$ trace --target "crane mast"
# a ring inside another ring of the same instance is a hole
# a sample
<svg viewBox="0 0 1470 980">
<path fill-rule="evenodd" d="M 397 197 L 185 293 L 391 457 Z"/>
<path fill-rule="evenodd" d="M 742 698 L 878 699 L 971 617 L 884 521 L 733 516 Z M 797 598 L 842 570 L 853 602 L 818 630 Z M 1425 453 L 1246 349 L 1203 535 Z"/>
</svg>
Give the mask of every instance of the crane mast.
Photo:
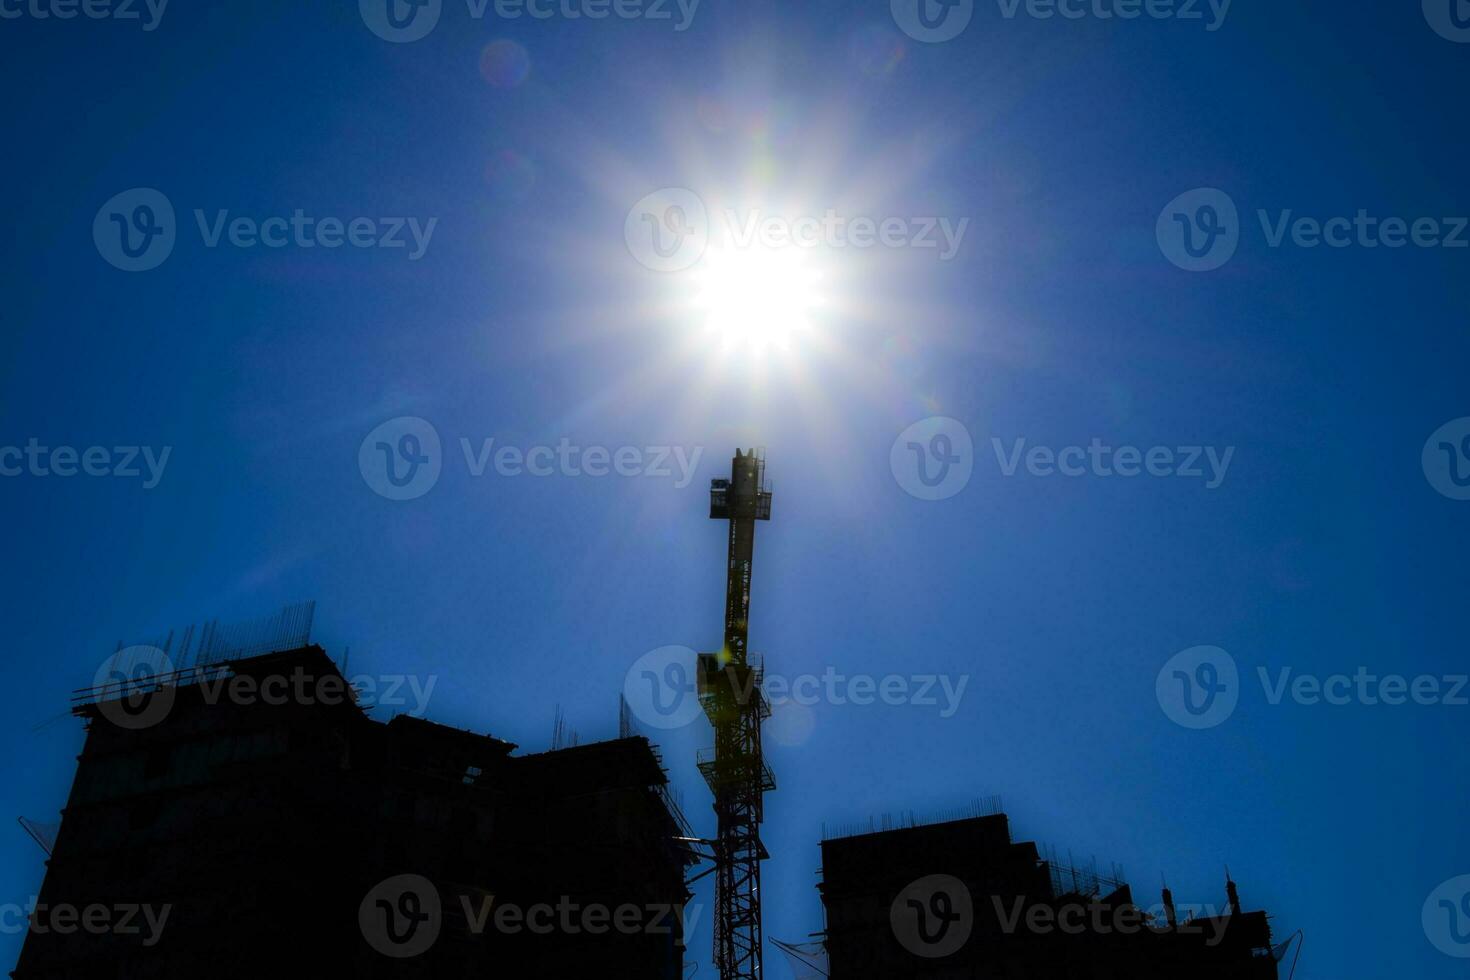
<svg viewBox="0 0 1470 980">
<path fill-rule="evenodd" d="M 752 449 L 746 454 L 737 449 L 729 479 L 712 480 L 710 518 L 729 521 L 724 643 L 719 653 L 699 655 L 698 672 L 699 699 L 715 731 L 714 751 L 701 753 L 699 768 L 713 792 L 718 834 L 715 841 L 716 911 L 714 926 L 714 957 L 721 980 L 757 980 L 763 975 L 760 887 L 760 862 L 768 856 L 758 834 L 763 817 L 763 793 L 775 788 L 773 776 L 764 763 L 761 746 L 761 723 L 770 710 L 761 690 L 762 667 L 749 661 L 747 650 L 749 606 L 755 522 L 770 519 L 771 494 L 764 484 L 764 459 Z"/>
</svg>

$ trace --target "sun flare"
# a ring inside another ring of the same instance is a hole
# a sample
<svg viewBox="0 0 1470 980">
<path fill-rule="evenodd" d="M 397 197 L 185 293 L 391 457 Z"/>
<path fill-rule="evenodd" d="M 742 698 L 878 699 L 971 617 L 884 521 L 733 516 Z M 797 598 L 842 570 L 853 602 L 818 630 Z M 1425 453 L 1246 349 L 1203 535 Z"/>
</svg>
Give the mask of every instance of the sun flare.
<svg viewBox="0 0 1470 980">
<path fill-rule="evenodd" d="M 782 247 L 712 247 L 689 274 L 696 321 L 711 333 L 724 350 L 744 349 L 758 354 L 768 349 L 789 350 L 795 337 L 813 328 L 813 321 L 823 305 L 821 272 L 809 249 L 793 246 Z"/>
</svg>

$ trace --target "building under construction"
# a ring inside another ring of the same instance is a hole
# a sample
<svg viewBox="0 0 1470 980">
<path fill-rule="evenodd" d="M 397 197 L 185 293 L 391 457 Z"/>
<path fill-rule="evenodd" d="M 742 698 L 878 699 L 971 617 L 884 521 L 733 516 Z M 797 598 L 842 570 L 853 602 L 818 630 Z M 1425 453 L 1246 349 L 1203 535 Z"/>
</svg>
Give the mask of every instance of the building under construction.
<svg viewBox="0 0 1470 980">
<path fill-rule="evenodd" d="M 114 674 L 76 695 L 72 711 L 87 722 L 87 738 L 55 840 L 37 835 L 51 858 L 14 977 L 18 980 L 179 977 L 256 978 L 278 972 L 360 977 L 683 978 L 690 883 L 714 875 L 713 972 L 720 980 L 757 980 L 764 976 L 761 879 L 763 796 L 776 785 L 762 754 L 762 666 L 748 649 L 755 525 L 772 514 L 762 457 L 736 451 L 730 477 L 712 482 L 709 517 L 729 523 L 723 646 L 697 658 L 695 686 L 715 741 L 696 763 L 714 798 L 715 837 L 696 837 L 670 796 L 658 751 L 625 720 L 619 739 L 522 756 L 510 742 L 403 715 L 383 724 L 366 715 L 339 666 L 310 640 L 309 606 L 233 633 L 210 628 L 142 648 L 164 652 L 163 664 L 116 663 Z M 939 823 L 840 836 L 821 841 L 825 931 L 807 975 L 849 980 L 905 978 L 1027 980 L 1274 980 L 1286 944 L 1275 948 L 1266 914 L 1243 910 L 1233 881 L 1220 908 L 1180 913 L 1166 888 L 1156 909 L 1141 910 L 1121 877 L 1074 870 L 1011 838 L 1007 818 L 996 812 Z M 78 911 L 132 909 L 133 928 L 76 928 Z"/>
<path fill-rule="evenodd" d="M 627 738 L 520 756 L 512 743 L 402 715 L 385 724 L 370 719 L 356 702 L 341 672 L 319 646 L 309 645 L 253 656 L 211 654 L 170 676 L 117 682 L 79 693 L 74 711 L 87 721 L 87 736 L 14 978 L 266 977 L 274 974 L 373 977 L 515 976 L 532 977 L 628 976 L 675 980 L 683 975 L 688 830 L 668 794 L 659 756 L 645 738 Z M 95 930 L 63 925 L 60 912 L 98 907 L 147 911 Z M 310 691 L 312 696 L 266 697 L 269 690 Z"/>
<path fill-rule="evenodd" d="M 807 962 L 815 965 L 809 974 L 840 980 L 891 980 L 895 978 L 992 978 L 1002 980 L 1275 980 L 1289 941 L 1275 948 L 1266 913 L 1243 910 L 1235 883 L 1226 879 L 1220 903 L 1179 908 L 1166 887 L 1156 903 L 1139 903 L 1119 873 L 1105 874 L 1045 857 L 1034 843 L 1013 841 L 1005 814 L 995 813 L 931 824 L 837 836 L 822 841 L 822 878 L 819 888 L 827 922 L 822 943 Z"/>
<path fill-rule="evenodd" d="M 721 980 L 756 980 L 763 975 L 760 863 L 768 856 L 760 837 L 764 793 L 775 787 L 761 750 L 761 724 L 770 709 L 761 692 L 761 669 L 747 651 L 755 523 L 771 517 L 762 457 L 736 451 L 729 478 L 712 482 L 709 517 L 729 523 L 723 645 L 698 660 L 698 697 L 714 729 L 714 746 L 697 761 L 714 799 L 715 837 L 695 837 L 665 790 L 667 779 L 652 745 L 626 728 L 620 740 L 522 757 L 510 743 L 404 716 L 384 725 L 367 718 L 325 651 L 308 643 L 310 609 L 289 610 L 247 635 L 227 635 L 211 627 L 182 641 L 183 669 L 132 669 L 77 696 L 73 711 L 88 721 L 88 736 L 38 901 L 39 910 L 116 904 L 168 911 L 159 935 L 61 933 L 38 916 L 13 975 L 18 978 L 262 975 L 284 963 L 357 976 L 470 976 L 492 969 L 515 977 L 625 976 L 669 980 L 683 976 L 686 870 L 706 858 L 714 878 L 714 966 Z M 220 698 L 222 684 L 299 690 L 302 675 L 312 690 L 336 689 L 337 698 Z M 603 922 L 536 929 L 530 913 L 568 905 L 601 916 Z M 605 919 L 620 912 L 628 924 L 610 930 Z M 506 908 L 525 921 L 502 924 Z"/>
</svg>

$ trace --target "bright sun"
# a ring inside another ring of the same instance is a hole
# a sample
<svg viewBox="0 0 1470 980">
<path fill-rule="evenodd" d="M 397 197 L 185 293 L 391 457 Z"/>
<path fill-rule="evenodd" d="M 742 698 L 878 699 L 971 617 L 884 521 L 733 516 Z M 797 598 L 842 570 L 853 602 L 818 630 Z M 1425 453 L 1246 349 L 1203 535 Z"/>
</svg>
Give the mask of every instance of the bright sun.
<svg viewBox="0 0 1470 980">
<path fill-rule="evenodd" d="M 813 317 L 823 304 L 821 276 L 809 250 L 795 245 L 778 248 L 760 247 L 711 247 L 691 273 L 696 313 L 727 350 L 741 347 L 759 354 L 768 349 L 788 350 L 795 336 L 812 328 Z"/>
</svg>

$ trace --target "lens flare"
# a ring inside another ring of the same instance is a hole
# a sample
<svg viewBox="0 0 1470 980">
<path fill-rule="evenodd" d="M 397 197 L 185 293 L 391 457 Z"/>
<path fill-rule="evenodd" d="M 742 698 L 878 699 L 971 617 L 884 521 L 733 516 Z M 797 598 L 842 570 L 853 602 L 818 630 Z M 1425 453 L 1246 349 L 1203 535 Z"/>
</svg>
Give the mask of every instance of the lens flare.
<svg viewBox="0 0 1470 980">
<path fill-rule="evenodd" d="M 726 349 L 743 348 L 759 353 L 771 348 L 788 350 L 795 336 L 812 328 L 813 317 L 822 306 L 821 275 L 808 249 L 795 246 L 772 248 L 755 246 L 711 248 L 691 273 L 694 290 L 693 304 L 703 324 Z"/>
</svg>

